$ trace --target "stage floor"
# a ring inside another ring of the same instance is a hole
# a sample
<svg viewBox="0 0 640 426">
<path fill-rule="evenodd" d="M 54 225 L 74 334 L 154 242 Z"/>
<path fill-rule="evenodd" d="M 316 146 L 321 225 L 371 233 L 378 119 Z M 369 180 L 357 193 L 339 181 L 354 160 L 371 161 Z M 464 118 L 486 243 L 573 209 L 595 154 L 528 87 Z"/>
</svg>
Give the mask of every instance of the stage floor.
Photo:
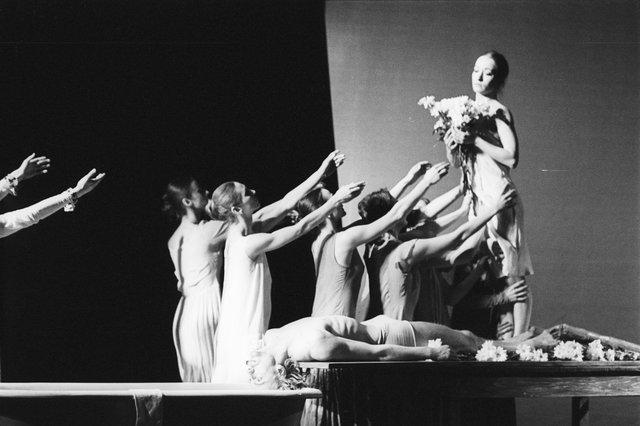
<svg viewBox="0 0 640 426">
<path fill-rule="evenodd" d="M 297 424 L 305 399 L 322 397 L 320 391 L 313 389 L 304 389 L 292 391 L 262 390 L 250 385 L 195 383 L 0 383 L 0 424 L 13 426 L 58 425 L 135 425 L 144 426 L 232 424 Z"/>
</svg>

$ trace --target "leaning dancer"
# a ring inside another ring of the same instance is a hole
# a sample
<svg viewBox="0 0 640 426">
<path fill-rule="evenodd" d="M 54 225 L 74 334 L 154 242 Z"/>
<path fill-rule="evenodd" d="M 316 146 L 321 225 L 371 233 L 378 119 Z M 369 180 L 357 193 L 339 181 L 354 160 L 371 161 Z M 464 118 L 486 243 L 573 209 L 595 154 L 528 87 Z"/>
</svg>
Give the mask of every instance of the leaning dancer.
<svg viewBox="0 0 640 426">
<path fill-rule="evenodd" d="M 371 281 L 371 295 L 378 295 L 380 300 L 372 300 L 369 318 L 380 313 L 375 311 L 376 302 L 380 302 L 383 315 L 400 320 L 412 320 L 421 288 L 420 264 L 433 260 L 444 261 L 447 255 L 471 237 L 496 215 L 514 202 L 516 195 L 513 189 L 507 191 L 489 205 L 483 206 L 477 217 L 462 225 L 453 231 L 430 238 L 420 238 L 402 242 L 398 238 L 403 223 L 390 229 L 379 239 L 368 246 L 367 264 Z M 384 196 L 384 192 L 379 191 L 364 198 L 359 206 L 366 220 L 374 220 L 396 201 Z M 458 257 L 457 261 L 462 261 L 462 257 Z"/>
<path fill-rule="evenodd" d="M 356 247 L 379 237 L 387 228 L 403 221 L 428 188 L 448 172 L 449 163 L 441 163 L 427 170 L 428 163 L 422 162 L 410 169 L 411 180 L 415 181 L 422 175 L 421 179 L 411 191 L 392 208 L 376 220 L 369 223 L 352 226 L 345 230 L 341 229 L 339 219 L 345 214 L 340 206 L 322 225 L 320 231 L 312 245 L 312 252 L 316 268 L 316 286 L 312 316 L 340 315 L 355 317 L 358 292 L 360 287 L 364 266 Z M 298 203 L 298 210 L 301 216 L 305 217 L 320 208 L 331 195 L 325 188 L 310 194 Z"/>
<path fill-rule="evenodd" d="M 265 253 L 287 244 L 308 232 L 320 223 L 334 208 L 358 195 L 363 187 L 363 183 L 354 183 L 341 187 L 335 195 L 323 207 L 294 225 L 282 228 L 272 232 L 255 232 L 252 226 L 253 215 L 260 206 L 254 192 L 239 182 L 227 182 L 216 189 L 212 198 L 212 208 L 217 218 L 225 220 L 228 224 L 227 241 L 225 249 L 225 279 L 216 340 L 216 356 L 214 374 L 214 380 L 220 382 L 246 382 L 248 378 L 244 364 L 252 341 L 257 340 L 267 329 L 271 311 L 271 277 Z M 323 171 L 308 182 L 310 186 L 305 193 L 316 185 L 324 173 Z"/>
<path fill-rule="evenodd" d="M 179 225 L 168 241 L 168 249 L 174 266 L 178 289 L 182 294 L 174 316 L 173 327 L 173 337 L 181 380 L 185 382 L 211 382 L 213 376 L 215 332 L 219 316 L 220 298 L 220 285 L 222 278 L 223 249 L 226 238 L 226 224 L 222 221 L 210 220 L 207 212 L 208 196 L 195 179 L 191 178 L 181 181 L 177 180 L 168 184 L 163 199 L 163 211 L 179 221 Z"/>
<path fill-rule="evenodd" d="M 401 360 L 448 359 L 451 348 L 455 351 L 477 351 L 486 340 L 479 337 L 468 331 L 458 331 L 445 326 L 427 322 L 395 320 L 385 316 L 378 316 L 370 320 L 359 322 L 352 318 L 342 316 L 306 317 L 279 328 L 268 330 L 264 337 L 262 350 L 255 352 L 248 364 L 253 383 L 273 386 L 278 375 L 278 365 L 282 365 L 289 358 L 295 361 L 388 361 Z M 522 343 L 535 348 L 551 346 L 556 342 L 547 331 L 536 336 L 529 330 L 516 338 L 491 342 L 495 345 L 513 351 Z M 427 347 L 429 340 L 442 339 L 443 347 Z"/>
<path fill-rule="evenodd" d="M 476 103 L 487 106 L 496 116 L 486 128 L 476 129 L 470 144 L 471 154 L 468 159 L 461 161 L 467 184 L 474 195 L 473 207 L 470 211 L 470 218 L 476 217 L 481 206 L 490 204 L 502 194 L 506 187 L 514 187 L 509 171 L 517 166 L 519 156 L 518 143 L 512 113 L 496 99 L 508 76 L 508 63 L 504 56 L 493 50 L 477 58 L 472 75 L 472 84 L 476 97 Z M 525 276 L 533 273 L 530 257 L 523 233 L 524 217 L 522 202 L 519 200 L 512 208 L 504 210 L 487 224 L 488 246 L 495 258 L 502 257 L 501 268 L 495 272 L 498 277 L 505 277 L 508 286 L 524 281 Z M 511 316 L 514 327 L 513 333 L 506 333 L 504 337 L 523 333 L 529 326 L 531 311 L 531 295 L 529 291 L 527 301 L 514 303 L 512 311 L 508 310 L 503 313 L 504 320 L 508 322 Z M 445 139 L 450 157 L 456 145 L 450 132 Z"/>
</svg>

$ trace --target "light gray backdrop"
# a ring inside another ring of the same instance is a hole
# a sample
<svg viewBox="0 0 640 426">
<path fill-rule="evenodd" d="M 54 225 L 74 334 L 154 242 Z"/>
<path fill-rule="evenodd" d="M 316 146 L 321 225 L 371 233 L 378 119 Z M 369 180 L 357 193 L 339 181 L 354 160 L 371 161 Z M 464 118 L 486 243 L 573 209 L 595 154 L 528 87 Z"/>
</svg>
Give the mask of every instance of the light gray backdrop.
<svg viewBox="0 0 640 426">
<path fill-rule="evenodd" d="M 534 293 L 533 324 L 547 326 L 564 322 L 628 340 L 640 341 L 638 152 L 640 88 L 638 4 L 634 1 L 601 2 L 391 1 L 327 1 L 326 14 L 333 115 L 336 146 L 348 155 L 348 161 L 340 171 L 340 182 L 366 179 L 369 191 L 394 184 L 417 160 L 445 161 L 444 150 L 431 133 L 433 121 L 417 103 L 419 98 L 430 93 L 438 98 L 472 94 L 469 78 L 476 58 L 490 48 L 500 51 L 509 59 L 511 73 L 501 99 L 513 113 L 520 142 L 520 165 L 512 173 L 525 207 L 525 231 L 534 262 L 535 276 L 528 280 Z M 568 401 L 518 401 L 520 424 L 569 424 L 570 402 Z M 592 422 L 596 424 L 640 424 L 640 411 L 638 399 L 597 400 L 592 402 Z M 440 194 L 457 183 L 459 172 L 453 169 L 430 195 Z"/>
</svg>

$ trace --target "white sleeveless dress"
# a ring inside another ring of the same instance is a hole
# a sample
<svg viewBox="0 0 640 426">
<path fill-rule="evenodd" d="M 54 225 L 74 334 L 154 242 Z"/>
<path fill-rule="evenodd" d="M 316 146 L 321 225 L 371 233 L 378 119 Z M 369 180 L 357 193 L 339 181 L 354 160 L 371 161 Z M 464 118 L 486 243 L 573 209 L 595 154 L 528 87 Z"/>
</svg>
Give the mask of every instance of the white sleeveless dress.
<svg viewBox="0 0 640 426">
<path fill-rule="evenodd" d="M 503 210 L 492 218 L 486 225 L 487 243 L 491 250 L 495 242 L 504 255 L 500 270 L 494 271 L 497 277 L 517 277 L 534 274 L 528 248 L 524 238 L 524 211 L 521 198 L 517 197 L 515 205 Z M 492 205 L 501 195 L 507 186 L 516 189 L 510 175 L 510 169 L 494 160 L 487 154 L 478 150 L 472 160 L 463 165 L 467 180 L 474 195 L 473 207 L 469 213 L 469 219 L 476 217 L 478 211 L 485 205 Z M 495 130 L 493 134 L 497 137 Z"/>
<path fill-rule="evenodd" d="M 222 258 L 222 248 L 225 240 L 226 226 L 220 221 L 203 221 L 197 224 L 183 221 L 169 241 L 169 248 L 178 281 L 177 286 L 182 295 L 175 313 L 173 325 L 173 336 L 181 379 L 185 382 L 211 382 L 213 377 L 215 333 L 219 316 L 220 302 L 220 289 Z"/>
<path fill-rule="evenodd" d="M 215 382 L 234 383 L 249 383 L 249 377 L 246 366 L 246 362 L 252 349 L 267 330 L 271 312 L 271 287 L 272 281 L 266 256 L 263 252 L 255 259 L 250 258 L 246 253 L 246 243 L 247 237 L 237 236 L 227 241 L 225 252 L 225 277 L 220 314 L 216 340 L 216 363 L 214 373 Z"/>
</svg>

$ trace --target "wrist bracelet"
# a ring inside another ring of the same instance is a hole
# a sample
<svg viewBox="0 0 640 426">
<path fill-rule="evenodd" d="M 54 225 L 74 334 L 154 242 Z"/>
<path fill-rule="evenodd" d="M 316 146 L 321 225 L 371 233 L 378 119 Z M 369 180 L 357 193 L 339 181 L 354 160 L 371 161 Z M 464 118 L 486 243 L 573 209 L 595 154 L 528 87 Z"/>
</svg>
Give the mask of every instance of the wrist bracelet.
<svg viewBox="0 0 640 426">
<path fill-rule="evenodd" d="M 64 192 L 68 193 L 69 200 L 65 206 L 64 207 L 64 211 L 67 212 L 73 212 L 75 209 L 76 205 L 78 201 L 78 197 L 76 193 L 74 193 L 72 188 L 70 188 Z"/>
<path fill-rule="evenodd" d="M 13 196 L 17 196 L 17 194 L 18 178 L 14 176 L 8 175 L 6 175 L 4 179 L 6 179 L 8 183 L 8 190 Z"/>
</svg>

